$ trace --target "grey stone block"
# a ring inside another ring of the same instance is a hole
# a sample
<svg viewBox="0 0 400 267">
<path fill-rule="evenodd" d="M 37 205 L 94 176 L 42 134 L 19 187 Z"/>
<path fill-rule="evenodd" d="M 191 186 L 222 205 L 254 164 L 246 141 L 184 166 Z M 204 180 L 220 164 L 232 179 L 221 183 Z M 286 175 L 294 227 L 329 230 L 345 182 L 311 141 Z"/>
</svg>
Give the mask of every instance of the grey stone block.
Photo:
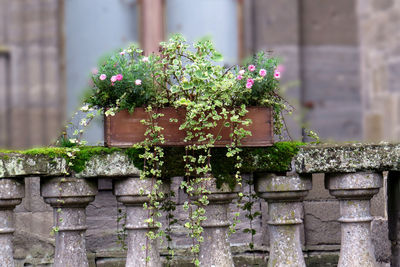
<svg viewBox="0 0 400 267">
<path fill-rule="evenodd" d="M 394 3 L 394 0 L 372 0 L 372 4 L 373 8 L 374 8 L 381 11 L 388 9 L 392 7 Z"/>
<path fill-rule="evenodd" d="M 302 19 L 304 35 L 303 38 L 305 44 L 320 45 L 342 45 L 351 46 L 349 45 L 357 46 L 358 42 L 357 35 L 357 18 L 355 10 L 356 8 L 356 1 L 341 0 L 321 2 L 317 0 L 304 0 L 300 8 L 303 13 Z"/>
<path fill-rule="evenodd" d="M 88 219 L 92 217 L 97 217 L 101 216 L 113 218 L 117 219 L 116 218 L 118 214 L 117 205 L 119 209 L 124 207 L 123 206 L 120 202 L 118 205 L 116 198 L 113 194 L 112 191 L 107 190 L 105 191 L 99 191 L 97 195 L 96 196 L 94 201 L 88 205 L 87 210 L 86 209 Z"/>
<path fill-rule="evenodd" d="M 96 267 L 125 267 L 125 262 L 126 262 L 125 258 L 107 258 L 103 259 L 97 259 L 96 262 Z"/>
<path fill-rule="evenodd" d="M 52 211 L 52 210 L 51 206 L 45 203 L 43 199 L 40 195 L 40 178 L 38 177 L 26 177 L 25 180 L 25 198 L 22 200 L 23 210 L 20 204 L 19 208 L 18 206 L 16 211 L 23 211 L 40 212 L 44 211 L 47 212 Z"/>
<path fill-rule="evenodd" d="M 388 238 L 388 224 L 387 220 L 383 219 L 374 219 L 372 222 L 371 228 L 372 232 L 372 240 L 375 250 L 375 258 L 376 258 L 378 262 L 388 262 L 390 261 L 391 253 L 391 243 Z"/>
<path fill-rule="evenodd" d="M 400 70 L 400 61 L 393 61 L 395 62 L 390 62 L 388 65 L 388 88 L 390 92 L 396 93 L 400 93 L 400 74 L 399 76 Z"/>
<path fill-rule="evenodd" d="M 338 244 L 340 244 L 340 223 L 336 221 L 339 217 L 339 205 L 338 201 L 334 200 L 328 201 L 318 201 L 313 202 L 305 201 L 304 204 L 304 209 L 305 215 L 304 219 L 305 235 L 306 245 Z"/>
<path fill-rule="evenodd" d="M 21 212 L 15 214 L 15 224 L 17 231 L 21 233 L 25 233 L 30 235 L 40 237 L 45 240 L 54 238 L 50 235 L 53 225 L 53 212 L 34 212 L 36 213 L 28 212 Z"/>
<path fill-rule="evenodd" d="M 371 215 L 373 216 L 377 216 L 385 218 L 387 217 L 386 213 L 387 207 L 386 205 L 387 201 L 386 187 L 382 187 L 381 189 L 380 187 L 379 193 L 374 196 L 371 200 Z"/>
<path fill-rule="evenodd" d="M 310 193 L 306 196 L 305 200 L 323 200 L 334 199 L 334 197 L 330 195 L 328 190 L 325 187 L 324 178 L 324 174 L 322 173 L 318 173 L 320 174 L 313 174 L 312 177 L 312 185 L 313 183 L 312 189 L 308 192 Z"/>
</svg>

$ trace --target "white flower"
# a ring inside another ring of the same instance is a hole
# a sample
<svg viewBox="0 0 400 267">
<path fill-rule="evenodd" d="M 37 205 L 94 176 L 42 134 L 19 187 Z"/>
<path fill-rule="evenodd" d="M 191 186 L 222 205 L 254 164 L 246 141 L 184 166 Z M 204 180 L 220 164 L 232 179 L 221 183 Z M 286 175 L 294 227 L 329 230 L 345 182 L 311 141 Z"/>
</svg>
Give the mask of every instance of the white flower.
<svg viewBox="0 0 400 267">
<path fill-rule="evenodd" d="M 87 126 L 87 121 L 84 117 L 80 122 L 80 125 L 85 126 Z"/>
<path fill-rule="evenodd" d="M 80 110 L 84 112 L 90 111 L 89 110 L 89 105 L 87 104 L 83 106 L 82 106 Z"/>
</svg>

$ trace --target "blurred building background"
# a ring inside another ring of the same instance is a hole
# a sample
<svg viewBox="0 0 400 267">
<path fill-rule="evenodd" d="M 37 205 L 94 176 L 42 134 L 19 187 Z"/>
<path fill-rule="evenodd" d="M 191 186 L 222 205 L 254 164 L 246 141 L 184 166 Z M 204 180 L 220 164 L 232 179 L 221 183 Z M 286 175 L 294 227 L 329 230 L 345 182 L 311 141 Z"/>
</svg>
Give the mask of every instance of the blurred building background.
<svg viewBox="0 0 400 267">
<path fill-rule="evenodd" d="M 149 50 L 154 50 L 158 42 L 172 33 L 181 32 L 191 41 L 206 35 L 212 37 L 217 47 L 225 56 L 226 64 L 233 64 L 259 50 L 269 50 L 282 57 L 285 68 L 282 83 L 288 97 L 296 108 L 295 118 L 288 121 L 293 138 L 301 138 L 301 125 L 305 125 L 317 132 L 323 140 L 349 141 L 360 140 L 376 141 L 383 140 L 400 140 L 400 43 L 398 39 L 400 32 L 400 0 L 279 0 L 97 0 L 0 0 L 0 147 L 12 147 L 19 148 L 51 144 L 60 133 L 67 120 L 79 106 L 84 89 L 88 87 L 90 73 L 102 55 L 136 41 Z M 89 135 L 90 141 L 102 140 L 101 121 Z"/>
<path fill-rule="evenodd" d="M 50 144 L 59 136 L 66 122 L 80 105 L 82 94 L 89 84 L 90 73 L 103 55 L 133 42 L 139 42 L 147 52 L 157 50 L 158 42 L 179 31 L 192 41 L 206 35 L 211 36 L 217 47 L 224 55 L 226 64 L 233 64 L 259 50 L 270 50 L 282 58 L 285 69 L 282 79 L 282 85 L 288 98 L 296 109 L 294 118 L 288 118 L 291 136 L 296 139 L 301 139 L 301 126 L 305 125 L 319 134 L 322 140 L 343 141 L 400 141 L 400 0 L 156 0 L 0 0 L 0 147 L 22 148 Z M 38 177 L 25 178 L 26 194 L 23 203 L 16 208 L 15 258 L 25 266 L 50 266 L 55 241 L 48 235 L 53 224 L 53 210 L 42 201 Z M 339 204 L 324 187 L 322 175 L 313 176 L 313 189 L 307 197 L 304 206 L 304 243 L 308 252 L 320 255 L 333 252 L 337 256 L 340 246 L 340 228 L 337 219 Z M 110 180 L 99 184 L 99 192 L 94 203 L 88 206 L 88 223 L 87 242 L 88 250 L 96 253 L 96 266 L 123 266 L 110 265 L 110 261 L 121 262 L 124 256 L 116 247 L 117 203 L 112 193 Z M 387 237 L 386 189 L 382 189 L 372 202 L 374 240 L 377 259 L 382 262 L 388 262 L 390 255 L 390 242 Z M 253 224 L 257 227 L 256 246 L 269 244 L 265 217 Z M 85 137 L 93 142 L 103 139 L 100 119 Z M 240 231 L 230 240 L 234 244 L 248 243 L 250 239 Z M 255 207 L 265 213 L 268 204 L 261 200 Z M 184 244 L 185 234 L 178 234 L 176 245 Z M 240 229 L 247 227 L 244 219 Z M 176 188 L 180 182 L 172 181 Z"/>
</svg>

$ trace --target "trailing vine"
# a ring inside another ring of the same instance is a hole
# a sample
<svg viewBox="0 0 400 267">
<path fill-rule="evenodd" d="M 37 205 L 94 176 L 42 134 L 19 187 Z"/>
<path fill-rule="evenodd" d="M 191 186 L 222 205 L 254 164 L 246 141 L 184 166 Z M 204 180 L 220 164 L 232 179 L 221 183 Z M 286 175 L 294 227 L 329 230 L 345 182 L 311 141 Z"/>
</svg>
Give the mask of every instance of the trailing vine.
<svg viewBox="0 0 400 267">
<path fill-rule="evenodd" d="M 277 59 L 262 51 L 247 63 L 245 68 L 234 66 L 227 69 L 215 62 L 222 61 L 222 55 L 215 50 L 210 40 L 201 40 L 190 46 L 181 35 L 175 35 L 167 42 L 160 43 L 160 53 L 156 55 L 144 56 L 141 50 L 133 45 L 102 62 L 92 78 L 94 87 L 85 100 L 85 105 L 80 109 L 86 115 L 79 123 L 84 128 L 93 119 L 96 109 L 106 116 L 113 116 L 120 110 L 134 111 L 136 107 L 145 107 L 148 117 L 140 122 L 146 126 L 144 141 L 134 145 L 135 151 L 141 151 L 139 157 L 143 162 L 139 179 L 151 180 L 151 191 L 141 190 L 141 194 L 147 194 L 148 200 L 143 206 L 148 212 L 146 222 L 151 229 L 147 234 L 146 255 L 149 248 L 149 241 L 158 238 L 166 238 L 168 253 L 167 259 L 172 260 L 174 252 L 170 245 L 172 225 L 178 222 L 173 216 L 176 204 L 161 190 L 165 157 L 163 128 L 158 124 L 163 115 L 161 107 L 173 107 L 184 112 L 184 120 L 180 121 L 176 118 L 171 118 L 169 123 L 179 123 L 179 130 L 185 132 L 185 145 L 182 157 L 184 178 L 180 186 L 188 196 L 188 200 L 183 204 L 183 208 L 188 214 L 188 220 L 183 224 L 192 240 L 193 264 L 200 266 L 199 256 L 200 244 L 204 241 L 202 224 L 207 218 L 205 207 L 209 204 L 208 196 L 210 192 L 205 185 L 212 179 L 217 179 L 217 183 L 229 181 L 230 186 L 242 186 L 243 155 L 245 150 L 241 147 L 241 141 L 252 134 L 246 128 L 253 122 L 246 118 L 247 106 L 265 106 L 271 108 L 274 121 L 274 133 L 280 135 L 284 123 L 281 112 L 288 110 L 287 103 L 278 93 L 279 87 L 280 72 Z M 213 176 L 218 168 L 211 165 L 213 150 L 221 137 L 220 133 L 225 127 L 230 129 L 230 143 L 226 146 L 225 157 L 232 163 L 233 169 L 217 177 Z M 82 139 L 84 129 L 74 129 L 72 138 L 65 138 L 64 143 L 70 145 L 71 151 L 67 152 L 71 166 L 77 169 L 77 159 L 83 159 L 80 147 L 86 144 Z M 247 212 L 246 217 L 251 220 L 260 215 L 251 209 L 256 195 L 239 193 L 239 199 L 248 198 L 248 202 L 243 205 L 243 209 Z M 234 226 L 238 222 L 239 212 L 236 211 L 230 233 L 235 232 Z M 122 223 L 122 230 L 118 232 L 118 241 L 124 244 L 124 229 Z M 164 228 L 159 220 L 164 212 L 168 226 Z M 118 223 L 124 221 L 124 215 L 119 212 Z M 255 232 L 245 229 L 253 236 Z M 225 179 L 233 175 L 234 180 Z M 254 247 L 253 238 L 250 247 Z"/>
</svg>

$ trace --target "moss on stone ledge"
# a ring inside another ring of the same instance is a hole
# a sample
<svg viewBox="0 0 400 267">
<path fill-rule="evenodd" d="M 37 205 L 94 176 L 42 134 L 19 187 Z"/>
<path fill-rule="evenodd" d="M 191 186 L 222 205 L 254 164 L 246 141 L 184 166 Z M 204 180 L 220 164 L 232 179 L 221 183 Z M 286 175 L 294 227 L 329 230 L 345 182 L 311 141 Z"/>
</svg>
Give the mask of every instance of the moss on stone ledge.
<svg viewBox="0 0 400 267">
<path fill-rule="evenodd" d="M 25 155 L 29 156 L 38 157 L 42 156 L 46 157 L 50 160 L 57 158 L 64 158 L 70 166 L 72 170 L 78 173 L 85 169 L 86 162 L 96 155 L 110 154 L 116 151 L 122 150 L 118 148 L 96 147 L 84 146 L 86 147 L 79 147 L 79 150 L 75 154 L 73 158 L 69 157 L 67 153 L 71 151 L 71 148 L 55 147 L 48 147 L 36 148 L 25 150 L 0 150 L 0 159 L 8 159 L 12 155 Z"/>
<path fill-rule="evenodd" d="M 0 160 L 5 160 L 10 157 L 25 155 L 36 158 L 41 158 L 45 157 L 50 162 L 57 158 L 63 158 L 75 173 L 81 173 L 86 167 L 87 163 L 95 156 L 109 155 L 118 152 L 126 155 L 130 162 L 138 169 L 143 170 L 143 159 L 139 158 L 143 150 L 132 148 L 124 149 L 118 148 L 96 147 L 80 147 L 73 159 L 66 154 L 72 149 L 70 148 L 48 147 L 31 149 L 22 151 L 0 150 Z M 290 170 L 290 162 L 297 152 L 302 143 L 292 142 L 277 143 L 270 147 L 256 148 L 243 148 L 241 155 L 243 162 L 242 172 L 267 171 L 285 171 Z M 226 148 L 213 148 L 211 163 L 213 171 L 213 175 L 217 178 L 218 184 L 227 183 L 233 186 L 234 182 L 233 174 L 235 173 L 234 167 L 235 159 L 226 157 Z M 163 177 L 168 178 L 176 176 L 183 176 L 184 168 L 183 156 L 185 152 L 184 147 L 166 147 L 163 170 Z M 106 167 L 109 162 L 105 160 L 104 164 Z"/>
</svg>

